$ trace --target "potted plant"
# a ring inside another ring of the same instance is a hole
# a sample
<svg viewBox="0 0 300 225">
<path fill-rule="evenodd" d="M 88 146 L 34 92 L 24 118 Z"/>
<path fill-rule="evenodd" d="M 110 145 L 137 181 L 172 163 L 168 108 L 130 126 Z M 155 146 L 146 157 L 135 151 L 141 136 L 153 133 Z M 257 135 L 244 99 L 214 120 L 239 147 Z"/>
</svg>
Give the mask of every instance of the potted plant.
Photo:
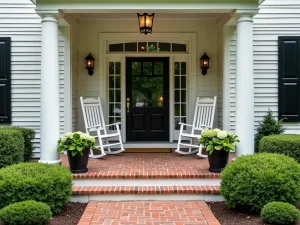
<svg viewBox="0 0 300 225">
<path fill-rule="evenodd" d="M 74 173 L 86 173 L 88 170 L 87 166 L 88 162 L 89 155 L 90 149 L 95 147 L 95 138 L 84 133 L 80 132 L 74 132 L 76 133 L 69 132 L 64 135 L 58 142 L 58 146 L 57 151 L 60 152 L 67 151 L 68 158 L 71 172 Z"/>
<path fill-rule="evenodd" d="M 229 153 L 231 150 L 235 151 L 235 144 L 239 142 L 238 137 L 238 136 L 230 132 L 218 129 L 213 129 L 215 130 L 206 130 L 202 132 L 201 137 L 199 140 L 200 144 L 201 144 L 205 147 L 208 154 L 209 166 L 210 164 L 209 171 L 211 172 L 220 173 L 223 168 L 227 165 L 228 161 Z"/>
</svg>

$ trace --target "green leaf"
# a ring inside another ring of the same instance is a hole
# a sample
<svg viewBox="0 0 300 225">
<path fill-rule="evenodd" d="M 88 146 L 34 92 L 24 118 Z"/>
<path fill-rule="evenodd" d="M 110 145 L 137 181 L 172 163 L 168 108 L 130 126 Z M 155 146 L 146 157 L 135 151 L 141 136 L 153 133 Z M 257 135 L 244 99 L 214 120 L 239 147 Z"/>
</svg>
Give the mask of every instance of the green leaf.
<svg viewBox="0 0 300 225">
<path fill-rule="evenodd" d="M 80 140 L 80 135 L 76 133 L 73 135 L 73 137 L 75 141 Z"/>
<path fill-rule="evenodd" d="M 217 150 L 219 150 L 223 149 L 223 146 L 222 145 L 217 145 L 219 146 L 215 146 L 216 151 Z"/>
<path fill-rule="evenodd" d="M 79 151 L 82 151 L 83 149 L 83 147 L 82 146 L 78 146 L 75 148 Z"/>
<path fill-rule="evenodd" d="M 231 144 L 228 144 L 228 147 L 233 150 L 235 150 L 235 145 Z"/>
<path fill-rule="evenodd" d="M 207 151 L 209 151 L 213 150 L 214 146 L 212 145 L 208 145 L 206 148 Z"/>
<path fill-rule="evenodd" d="M 219 139 L 214 137 L 213 139 L 212 139 L 214 143 L 219 144 L 220 142 L 220 140 Z"/>
<path fill-rule="evenodd" d="M 69 145 L 69 150 L 75 150 L 75 146 L 71 145 L 70 147 Z"/>
</svg>

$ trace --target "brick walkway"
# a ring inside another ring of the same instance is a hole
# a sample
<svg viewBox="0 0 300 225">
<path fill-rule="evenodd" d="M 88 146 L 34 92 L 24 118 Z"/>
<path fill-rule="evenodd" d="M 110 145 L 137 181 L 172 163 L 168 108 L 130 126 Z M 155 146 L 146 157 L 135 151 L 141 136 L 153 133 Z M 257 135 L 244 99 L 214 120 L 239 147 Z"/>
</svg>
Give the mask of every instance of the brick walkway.
<svg viewBox="0 0 300 225">
<path fill-rule="evenodd" d="M 220 225 L 207 205 L 204 201 L 133 201 L 131 202 L 90 202 L 87 207 L 78 225 L 145 225 L 216 225 Z"/>
<path fill-rule="evenodd" d="M 117 155 L 108 155 L 100 159 L 89 159 L 88 168 L 89 172 L 85 174 L 73 174 L 73 178 L 80 179 L 88 178 L 97 179 L 109 179 L 125 178 L 138 179 L 145 178 L 143 179 L 152 178 L 220 178 L 219 174 L 212 173 L 208 172 L 209 165 L 207 159 L 202 159 L 195 155 L 185 156 L 174 153 L 124 153 Z M 61 154 L 61 158 L 63 166 L 68 167 L 68 161 L 66 155 Z"/>
</svg>

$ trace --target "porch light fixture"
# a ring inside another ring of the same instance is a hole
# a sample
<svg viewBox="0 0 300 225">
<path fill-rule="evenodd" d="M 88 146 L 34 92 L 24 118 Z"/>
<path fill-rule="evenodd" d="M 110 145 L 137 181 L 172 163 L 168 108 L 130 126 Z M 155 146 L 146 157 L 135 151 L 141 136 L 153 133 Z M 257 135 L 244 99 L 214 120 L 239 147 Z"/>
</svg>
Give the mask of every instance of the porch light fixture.
<svg viewBox="0 0 300 225">
<path fill-rule="evenodd" d="M 207 74 L 207 69 L 209 69 L 209 61 L 210 59 L 206 53 L 204 53 L 204 54 L 200 59 L 200 63 L 202 71 L 202 74 L 205 75 Z"/>
<path fill-rule="evenodd" d="M 85 59 L 86 63 L 86 67 L 84 67 L 88 70 L 88 74 L 90 75 L 93 75 L 94 66 L 94 62 L 95 60 L 91 54 L 90 52 L 89 54 Z"/>
<path fill-rule="evenodd" d="M 155 13 L 151 14 L 146 14 L 148 13 L 141 14 L 137 13 L 139 25 L 140 31 L 140 33 L 144 33 L 146 36 L 148 33 L 152 33 L 153 22 L 154 16 Z"/>
</svg>

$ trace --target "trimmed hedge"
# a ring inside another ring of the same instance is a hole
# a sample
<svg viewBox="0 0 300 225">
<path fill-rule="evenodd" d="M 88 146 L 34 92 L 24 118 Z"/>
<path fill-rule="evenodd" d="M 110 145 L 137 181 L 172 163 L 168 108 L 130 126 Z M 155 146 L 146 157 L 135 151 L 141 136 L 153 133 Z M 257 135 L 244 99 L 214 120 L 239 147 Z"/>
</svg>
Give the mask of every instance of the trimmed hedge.
<svg viewBox="0 0 300 225">
<path fill-rule="evenodd" d="M 264 206 L 261 212 L 261 216 L 262 220 L 266 223 L 282 225 L 286 225 L 295 224 L 299 219 L 300 221 L 300 211 L 294 206 L 288 203 L 280 202 L 271 202 Z"/>
<path fill-rule="evenodd" d="M 49 222 L 51 218 L 51 212 L 50 208 L 47 204 L 40 202 L 33 201 L 29 200 L 30 201 L 25 201 L 12 204 L 4 208 L 0 211 L 0 221 L 1 221 L 6 225 L 43 225 Z"/>
<path fill-rule="evenodd" d="M 10 204 L 26 200 L 33 200 L 45 203 L 49 205 L 53 214 L 58 214 L 62 209 L 66 201 L 68 201 L 72 193 L 72 175 L 69 170 L 58 165 L 53 165 L 38 163 L 22 163 L 7 167 L 0 170 L 0 209 Z"/>
<path fill-rule="evenodd" d="M 265 205 L 270 202 L 275 201 L 285 202 L 293 204 L 300 201 L 300 165 L 293 158 L 278 154 L 263 153 L 259 154 L 243 156 L 235 160 L 224 169 L 221 174 L 221 184 L 220 191 L 231 208 L 240 208 L 246 210 L 255 211 L 259 212 L 263 207 Z"/>
<path fill-rule="evenodd" d="M 0 130 L 17 130 L 21 132 L 24 139 L 24 161 L 27 162 L 31 160 L 34 148 L 32 142 L 36 134 L 34 130 L 26 128 L 18 127 L 1 127 Z"/>
<path fill-rule="evenodd" d="M 263 152 L 274 153 L 283 154 L 289 156 L 293 158 L 300 163 L 300 135 L 292 134 L 284 134 L 280 135 L 274 135 L 265 137 L 260 141 L 259 148 L 259 152 Z"/>
<path fill-rule="evenodd" d="M 0 168 L 4 167 L 18 163 L 23 162 L 24 158 L 24 139 L 20 131 L 8 129 L 0 129 Z"/>
</svg>

